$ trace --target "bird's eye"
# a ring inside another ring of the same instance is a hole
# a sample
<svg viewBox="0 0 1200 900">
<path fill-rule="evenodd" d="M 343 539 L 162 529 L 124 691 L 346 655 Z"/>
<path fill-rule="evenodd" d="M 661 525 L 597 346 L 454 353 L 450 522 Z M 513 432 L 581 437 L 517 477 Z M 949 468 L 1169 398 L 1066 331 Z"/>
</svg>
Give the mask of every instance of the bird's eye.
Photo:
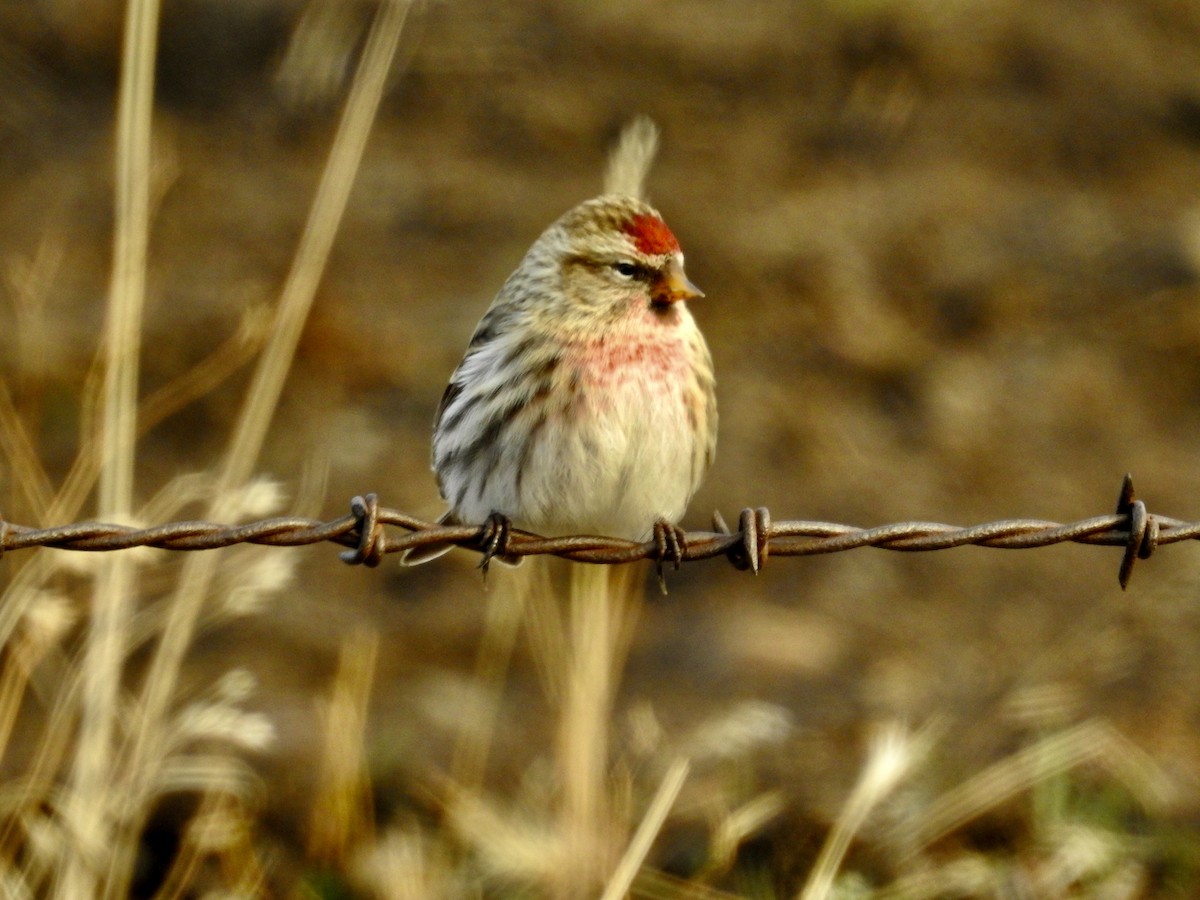
<svg viewBox="0 0 1200 900">
<path fill-rule="evenodd" d="M 639 268 L 633 263 L 625 261 L 621 261 L 613 264 L 613 270 L 624 279 L 631 279 L 638 274 Z"/>
</svg>

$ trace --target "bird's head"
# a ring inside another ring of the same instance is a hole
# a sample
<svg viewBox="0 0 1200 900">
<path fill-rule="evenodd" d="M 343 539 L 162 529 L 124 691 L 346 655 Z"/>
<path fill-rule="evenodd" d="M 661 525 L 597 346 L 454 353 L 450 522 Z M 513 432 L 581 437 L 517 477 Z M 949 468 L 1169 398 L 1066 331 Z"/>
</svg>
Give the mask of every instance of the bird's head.
<svg viewBox="0 0 1200 900">
<path fill-rule="evenodd" d="M 679 242 L 656 210 L 640 200 L 623 196 L 607 195 L 583 202 L 568 212 L 542 237 L 553 245 L 565 300 L 576 309 L 607 318 L 617 318 L 636 310 L 647 310 L 669 319 L 677 303 L 704 296 L 687 278 Z"/>
</svg>

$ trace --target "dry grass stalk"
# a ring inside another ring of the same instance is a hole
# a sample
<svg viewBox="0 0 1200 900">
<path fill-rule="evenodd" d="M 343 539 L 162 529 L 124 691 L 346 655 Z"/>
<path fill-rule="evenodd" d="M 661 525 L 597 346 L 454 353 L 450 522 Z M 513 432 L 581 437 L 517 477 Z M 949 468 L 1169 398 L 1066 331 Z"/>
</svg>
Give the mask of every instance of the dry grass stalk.
<svg viewBox="0 0 1200 900">
<path fill-rule="evenodd" d="M 159 8 L 157 0 L 132 0 L 128 9 L 122 53 L 117 130 L 114 257 L 105 335 L 106 359 L 103 401 L 103 452 L 99 483 L 100 516 L 123 522 L 132 513 L 137 397 L 141 325 L 145 295 L 147 247 L 149 242 L 151 127 Z M 82 664 L 84 671 L 80 726 L 65 812 L 77 844 L 67 857 L 58 890 L 63 897 L 103 897 L 114 880 L 107 876 L 105 853 L 113 838 L 114 737 L 125 654 L 125 635 L 136 589 L 133 561 L 123 554 L 111 554 L 96 577 L 89 631 Z"/>
<path fill-rule="evenodd" d="M 689 764 L 685 758 L 679 758 L 671 764 L 621 860 L 614 871 L 600 900 L 618 900 L 626 896 L 645 860 L 654 839 L 658 834 L 679 793 L 688 774 Z"/>
<path fill-rule="evenodd" d="M 493 572 L 486 599 L 484 631 L 476 658 L 474 680 L 481 693 L 481 701 L 470 721 L 464 721 L 456 742 L 451 772 L 456 783 L 467 790 L 482 786 L 511 657 L 522 622 L 527 620 L 531 594 L 539 589 L 548 590 L 546 567 L 538 560 L 529 560 L 519 568 Z"/>
<path fill-rule="evenodd" d="M 62 632 L 48 637 L 39 630 L 42 586 L 59 566 L 58 554 L 42 553 L 17 570 L 5 590 L 0 636 L 12 651 L 0 676 L 0 724 L 6 739 L 32 675 L 42 675 L 51 709 L 31 771 L 5 794 L 11 799 L 1 808 L 4 857 L 23 860 L 14 877 L 29 895 L 125 896 L 131 880 L 139 833 L 152 805 L 163 791 L 190 791 L 238 804 L 257 787 L 249 770 L 212 742 L 243 750 L 261 749 L 272 735 L 268 724 L 237 708 L 238 699 L 221 695 L 170 714 L 182 661 L 198 623 L 215 561 L 194 566 L 176 594 L 193 603 L 164 602 L 132 616 L 139 554 L 114 554 L 80 562 L 79 571 L 95 572 L 94 610 L 81 668 L 67 667 L 57 645 Z M 147 506 L 153 512 L 209 494 L 214 509 L 238 510 L 247 497 L 243 485 L 257 455 L 352 183 L 409 3 L 394 0 L 382 3 L 275 322 L 249 314 L 238 333 L 201 364 L 141 403 L 141 423 L 136 387 L 151 205 L 150 128 L 158 4 L 150 0 L 130 4 L 124 53 L 118 127 L 116 229 L 105 368 L 85 388 L 82 448 L 61 490 L 54 496 L 14 403 L 0 403 L 0 449 L 21 474 L 27 497 L 43 521 L 73 518 L 99 476 L 101 517 L 124 521 L 132 520 L 135 441 L 140 431 L 215 387 L 254 352 L 269 326 L 274 330 L 219 479 L 181 479 Z M 120 697 L 122 674 L 129 649 L 162 635 L 141 700 L 131 717 Z M 226 615 L 246 614 L 289 577 L 267 572 L 249 556 L 249 567 L 224 567 L 254 576 Z M 227 885 L 246 896 L 262 888 L 262 873 L 226 878 Z M 65 768 L 72 772 L 67 790 L 55 788 Z M 187 876 L 167 892 L 185 892 Z M 27 277 L 31 291 L 46 280 Z M 11 401 L 6 385 L 0 401 Z M 210 750 L 194 752 L 196 741 Z"/>
<path fill-rule="evenodd" d="M 290 272 L 284 286 L 270 334 L 239 416 L 216 485 L 216 496 L 209 515 L 223 519 L 252 472 L 287 375 L 359 165 L 409 6 L 405 0 L 384 0 L 375 18 Z M 214 554 L 200 554 L 187 559 L 139 702 L 129 765 L 134 772 L 152 763 L 155 732 L 173 696 L 181 668 L 220 560 Z"/>
<path fill-rule="evenodd" d="M 859 778 L 815 862 L 804 887 L 798 895 L 798 900 L 823 900 L 831 895 L 835 878 L 851 842 L 871 812 L 896 786 L 927 750 L 927 739 L 910 735 L 901 726 L 893 725 L 880 731 L 872 741 L 866 763 Z"/>
<path fill-rule="evenodd" d="M 374 829 L 371 801 L 371 787 L 363 746 L 366 731 L 368 707 L 379 647 L 378 633 L 361 629 L 349 635 L 343 642 L 331 695 L 321 703 L 320 718 L 324 734 L 316 796 L 313 803 L 308 843 L 309 857 L 319 863 L 344 869 L 358 845 L 371 842 Z"/>
<path fill-rule="evenodd" d="M 609 729 L 616 690 L 639 611 L 641 566 L 610 567 L 576 564 L 571 566 L 564 699 L 560 717 L 558 761 L 562 795 L 562 833 L 566 836 L 568 865 L 563 870 L 563 896 L 584 896 L 595 890 L 613 864 L 616 845 L 625 838 L 610 809 L 609 754 L 611 739 Z"/>
<path fill-rule="evenodd" d="M 1173 783 L 1149 756 L 1126 739 L 1109 722 L 1093 719 L 1048 735 L 990 766 L 921 808 L 916 814 L 896 826 L 893 832 L 893 844 L 912 848 L 909 853 L 915 853 L 986 811 L 1039 784 L 1088 763 L 1099 764 L 1118 780 L 1145 806 L 1150 809 L 1167 807 L 1173 795 Z"/>
<path fill-rule="evenodd" d="M 348 198 L 378 106 L 409 4 L 403 0 L 382 2 L 368 38 L 294 261 L 282 291 L 272 330 L 237 421 L 217 483 L 217 495 L 208 515 L 217 520 L 225 518 L 225 512 L 252 473 L 291 363 Z M 211 554 L 189 557 L 158 652 L 154 658 L 143 701 L 143 716 L 157 718 L 171 695 L 205 595 L 218 563 Z"/>
<path fill-rule="evenodd" d="M 626 126 L 610 156 L 604 182 L 604 194 L 620 194 L 645 199 L 645 182 L 658 148 L 659 130 L 653 121 L 645 116 L 637 116 Z"/>
</svg>

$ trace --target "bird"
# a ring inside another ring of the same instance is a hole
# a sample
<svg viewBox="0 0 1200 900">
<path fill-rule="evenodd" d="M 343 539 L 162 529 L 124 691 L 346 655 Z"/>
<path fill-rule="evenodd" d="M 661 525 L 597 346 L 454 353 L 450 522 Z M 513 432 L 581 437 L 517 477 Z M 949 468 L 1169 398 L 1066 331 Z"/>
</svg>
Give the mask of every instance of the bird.
<svg viewBox="0 0 1200 900">
<path fill-rule="evenodd" d="M 449 506 L 441 524 L 485 524 L 482 568 L 494 558 L 514 564 L 520 558 L 504 552 L 510 527 L 546 536 L 592 534 L 643 542 L 653 535 L 661 553 L 681 560 L 683 533 L 677 525 L 714 457 L 718 422 L 712 356 L 687 303 L 705 296 L 687 277 L 681 245 L 659 211 L 643 199 L 641 186 L 657 145 L 657 130 L 647 119 L 638 119 L 626 130 L 610 161 L 605 193 L 574 206 L 541 233 L 499 291 L 478 324 L 438 406 L 433 428 L 432 465 L 442 497 Z M 407 566 L 425 562 L 451 549 L 449 543 L 411 547 L 401 559 Z"/>
</svg>

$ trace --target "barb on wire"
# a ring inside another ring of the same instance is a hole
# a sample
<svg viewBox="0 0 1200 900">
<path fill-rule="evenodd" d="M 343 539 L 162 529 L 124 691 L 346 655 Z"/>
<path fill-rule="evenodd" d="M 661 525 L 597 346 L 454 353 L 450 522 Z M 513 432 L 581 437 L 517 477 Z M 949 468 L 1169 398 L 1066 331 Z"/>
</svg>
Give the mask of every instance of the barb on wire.
<svg viewBox="0 0 1200 900">
<path fill-rule="evenodd" d="M 909 521 L 867 528 L 817 521 L 773 521 L 765 508 L 742 510 L 737 531 L 731 531 L 718 511 L 713 518 L 713 531 L 682 533 L 678 548 L 669 561 L 687 562 L 724 556 L 737 568 L 757 572 L 769 557 L 818 555 L 868 547 L 907 552 L 929 551 L 969 545 L 1003 549 L 1025 549 L 1069 542 L 1125 548 L 1118 575 L 1122 589 L 1128 584 L 1136 559 L 1148 559 L 1158 546 L 1200 538 L 1200 522 L 1187 522 L 1149 513 L 1143 501 L 1135 499 L 1131 476 L 1125 476 L 1115 512 L 1065 524 L 1037 519 L 1009 519 L 965 527 L 933 522 Z M 386 555 L 429 544 L 453 544 L 483 553 L 493 552 L 495 522 L 473 525 L 439 525 L 381 506 L 375 494 L 353 498 L 349 515 L 327 522 L 299 517 L 280 517 L 232 526 L 193 520 L 144 528 L 89 522 L 39 529 L 0 520 L 0 557 L 8 551 L 40 547 L 93 552 L 148 547 L 180 551 L 210 550 L 245 543 L 273 546 L 299 546 L 329 541 L 349 548 L 340 555 L 345 563 L 377 566 Z M 647 559 L 663 562 L 661 541 L 638 542 L 608 537 L 579 535 L 550 538 L 511 528 L 502 551 L 511 556 L 553 555 L 575 561 L 598 564 L 618 564 Z M 409 533 L 390 538 L 384 526 L 402 529 Z"/>
</svg>

